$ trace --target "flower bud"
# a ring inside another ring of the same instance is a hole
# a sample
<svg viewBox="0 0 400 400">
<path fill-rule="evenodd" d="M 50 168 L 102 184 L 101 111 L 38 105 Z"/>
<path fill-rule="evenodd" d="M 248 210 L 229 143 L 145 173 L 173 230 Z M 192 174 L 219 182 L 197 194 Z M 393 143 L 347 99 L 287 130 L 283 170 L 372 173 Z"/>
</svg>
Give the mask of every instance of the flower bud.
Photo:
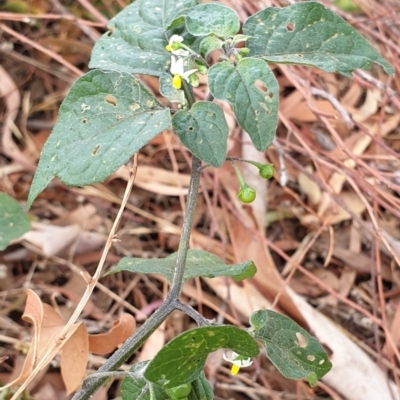
<svg viewBox="0 0 400 400">
<path fill-rule="evenodd" d="M 194 61 L 197 69 L 199 73 L 203 75 L 207 74 L 208 69 L 205 65 L 200 62 L 196 60 Z"/>
<path fill-rule="evenodd" d="M 190 84 L 194 87 L 198 87 L 199 85 L 199 79 L 196 74 L 191 74 L 188 78 Z"/>
<path fill-rule="evenodd" d="M 243 56 L 246 56 L 248 53 L 249 55 L 250 49 L 246 47 L 244 47 L 239 49 L 239 54 Z"/>
</svg>

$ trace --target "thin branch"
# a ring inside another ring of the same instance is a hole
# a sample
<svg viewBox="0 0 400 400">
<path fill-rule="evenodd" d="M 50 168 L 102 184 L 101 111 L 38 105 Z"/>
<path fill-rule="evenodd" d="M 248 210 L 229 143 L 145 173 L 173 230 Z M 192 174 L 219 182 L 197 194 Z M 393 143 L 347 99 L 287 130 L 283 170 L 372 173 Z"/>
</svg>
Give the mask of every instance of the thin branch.
<svg viewBox="0 0 400 400">
<path fill-rule="evenodd" d="M 192 170 L 188 196 L 186 206 L 186 212 L 182 228 L 182 232 L 174 268 L 171 288 L 167 298 L 171 299 L 177 299 L 182 291 L 183 277 L 186 261 L 192 227 L 196 205 L 201 172 L 201 160 L 194 156 L 193 155 L 192 164 Z"/>
<path fill-rule="evenodd" d="M 176 300 L 174 304 L 176 310 L 179 310 L 183 312 L 189 316 L 196 322 L 198 326 L 209 326 L 213 324 L 209 320 L 205 318 L 197 311 L 192 307 L 179 301 L 180 300 Z"/>
<path fill-rule="evenodd" d="M 197 157 L 193 157 L 192 164 L 191 178 L 189 186 L 185 217 L 183 222 L 181 238 L 174 270 L 171 289 L 164 303 L 145 322 L 106 362 L 98 371 L 102 373 L 116 370 L 132 356 L 132 355 L 144 342 L 161 324 L 171 313 L 177 306 L 177 301 L 182 290 L 183 280 L 183 276 L 186 260 L 198 192 L 201 172 L 201 162 Z M 93 378 L 84 385 L 74 396 L 72 400 L 89 400 L 93 394 L 108 378 Z"/>
</svg>

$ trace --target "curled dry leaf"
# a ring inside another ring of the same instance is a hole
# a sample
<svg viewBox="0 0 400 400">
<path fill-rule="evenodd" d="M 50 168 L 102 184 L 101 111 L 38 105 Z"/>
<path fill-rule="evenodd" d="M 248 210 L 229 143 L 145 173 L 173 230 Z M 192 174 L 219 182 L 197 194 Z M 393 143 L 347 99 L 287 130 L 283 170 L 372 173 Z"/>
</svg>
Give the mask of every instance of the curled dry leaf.
<svg viewBox="0 0 400 400">
<path fill-rule="evenodd" d="M 123 314 L 118 320 L 114 322 L 112 329 L 106 333 L 94 335 L 89 335 L 89 352 L 96 354 L 107 354 L 113 351 L 119 345 L 125 341 L 128 337 L 132 335 L 136 327 L 136 323 L 134 317 L 130 314 Z"/>
<path fill-rule="evenodd" d="M 89 341 L 86 326 L 81 321 L 75 331 L 66 342 L 62 349 L 61 362 L 61 370 L 62 378 L 66 387 L 67 396 L 79 387 L 85 375 L 88 357 L 89 347 Z"/>
<path fill-rule="evenodd" d="M 32 324 L 34 329 L 31 345 L 20 374 L 16 379 L 6 386 L 10 387 L 19 383 L 24 383 L 16 394 L 20 393 L 32 380 L 37 372 L 44 368 L 54 357 L 62 347 L 61 366 L 61 372 L 68 394 L 72 393 L 80 385 L 85 374 L 89 351 L 98 354 L 104 354 L 109 353 L 128 338 L 134 331 L 136 326 L 135 320 L 131 314 L 123 314 L 119 320 L 115 322 L 113 327 L 108 333 L 97 335 L 88 335 L 85 325 L 81 323 L 76 324 L 61 338 L 65 323 L 55 309 L 48 304 L 42 303 L 38 295 L 33 290 L 28 290 L 25 310 L 22 318 Z M 34 371 L 38 367 L 40 367 L 38 371 Z"/>
<path fill-rule="evenodd" d="M 6 385 L 2 389 L 22 383 L 22 385 L 14 395 L 13 399 L 17 399 L 18 397 L 39 372 L 45 368 L 55 356 L 60 348 L 64 347 L 75 334 L 78 329 L 82 330 L 81 323 L 76 324 L 71 327 L 67 333 L 61 336 L 64 329 L 65 324 L 57 311 L 48 304 L 42 303 L 38 295 L 33 291 L 28 289 L 25 309 L 22 318 L 33 325 L 33 334 L 28 353 L 19 376 L 14 380 Z M 77 369 L 81 371 L 80 383 L 84 375 L 86 367 L 82 368 L 83 361 L 81 367 Z M 82 333 L 78 332 L 77 336 L 73 339 L 75 344 L 77 339 Z M 75 383 L 79 378 L 73 377 Z M 76 356 L 82 360 L 84 356 Z M 69 382 L 67 388 L 73 384 Z"/>
<path fill-rule="evenodd" d="M 31 344 L 23 366 L 19 376 L 13 381 L 8 384 L 7 388 L 23 382 L 25 387 L 34 377 L 33 370 L 45 359 L 51 360 L 56 354 L 52 349 L 53 344 L 55 346 L 64 327 L 64 323 L 60 316 L 53 308 L 46 304 L 42 303 L 38 295 L 31 290 L 28 289 L 25 310 L 22 318 L 26 321 L 30 322 L 33 326 L 33 335 Z M 45 362 L 42 369 L 48 364 Z"/>
</svg>

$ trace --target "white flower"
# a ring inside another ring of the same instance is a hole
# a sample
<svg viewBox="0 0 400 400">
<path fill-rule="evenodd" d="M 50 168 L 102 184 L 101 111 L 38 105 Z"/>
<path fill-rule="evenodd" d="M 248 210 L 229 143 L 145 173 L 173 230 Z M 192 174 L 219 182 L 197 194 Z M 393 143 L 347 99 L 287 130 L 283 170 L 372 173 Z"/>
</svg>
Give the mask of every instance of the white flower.
<svg viewBox="0 0 400 400">
<path fill-rule="evenodd" d="M 235 375 L 239 372 L 240 368 L 246 367 L 250 366 L 253 362 L 253 358 L 245 358 L 236 353 L 237 352 L 232 351 L 230 355 L 230 356 L 225 353 L 223 353 L 223 359 L 233 364 L 231 368 L 231 375 Z"/>
<path fill-rule="evenodd" d="M 190 52 L 181 48 L 180 43 L 182 43 L 184 39 L 181 36 L 177 35 L 172 35 L 170 39 L 169 38 L 169 43 L 166 47 L 166 50 L 170 52 L 175 55 L 184 57 L 189 55 L 191 53 Z"/>
<path fill-rule="evenodd" d="M 189 82 L 189 76 L 196 72 L 197 70 L 198 69 L 193 69 L 185 72 L 184 69 L 183 58 L 177 58 L 173 56 L 171 56 L 171 66 L 170 71 L 173 76 L 172 84 L 175 89 L 180 89 L 182 85 L 182 78 L 187 82 Z"/>
</svg>

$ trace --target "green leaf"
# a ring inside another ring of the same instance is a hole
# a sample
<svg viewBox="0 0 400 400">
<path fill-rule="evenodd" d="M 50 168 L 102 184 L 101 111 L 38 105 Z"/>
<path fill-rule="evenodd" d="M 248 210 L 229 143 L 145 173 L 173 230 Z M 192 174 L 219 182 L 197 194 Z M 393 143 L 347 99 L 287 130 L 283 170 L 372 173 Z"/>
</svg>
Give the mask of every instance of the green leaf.
<svg viewBox="0 0 400 400">
<path fill-rule="evenodd" d="M 5 250 L 10 241 L 21 236 L 26 232 L 30 230 L 30 223 L 24 211 L 17 201 L 4 193 L 0 193 L 0 251 Z"/>
<path fill-rule="evenodd" d="M 214 394 L 212 388 L 210 384 L 203 373 L 201 373 L 198 379 L 195 380 L 191 382 L 192 386 L 192 390 L 188 398 L 188 400 L 213 400 L 214 398 Z"/>
<path fill-rule="evenodd" d="M 122 72 L 159 76 L 169 68 L 171 54 L 165 49 L 170 35 L 165 35 L 171 24 L 175 27 L 179 22 L 184 23 L 179 17 L 183 15 L 192 7 L 198 4 L 197 0 L 153 0 L 136 0 L 113 18 L 108 25 L 110 31 L 104 34 L 96 43 L 93 50 L 89 67 Z"/>
<path fill-rule="evenodd" d="M 195 36 L 207 36 L 212 34 L 218 37 L 227 38 L 234 35 L 239 31 L 240 27 L 239 19 L 235 11 L 228 7 L 215 3 L 209 3 L 205 4 L 201 4 L 189 10 L 186 15 L 186 27 L 189 33 Z"/>
<path fill-rule="evenodd" d="M 238 281 L 249 278 L 255 275 L 256 271 L 256 267 L 252 261 L 247 261 L 243 263 L 226 266 L 217 256 L 202 250 L 189 250 L 188 252 L 184 277 L 184 281 L 198 277 L 207 277 L 212 278 L 220 276 L 226 276 L 231 277 Z M 121 259 L 117 266 L 105 275 L 108 275 L 123 271 L 138 273 L 155 274 L 160 274 L 166 277 L 170 284 L 172 281 L 172 276 L 177 255 L 177 253 L 174 253 L 163 259 L 151 259 L 133 258 L 125 257 Z"/>
<path fill-rule="evenodd" d="M 170 111 L 159 103 L 137 79 L 128 74 L 109 71 L 94 70 L 80 77 L 71 88 L 59 111 L 59 118 L 43 149 L 35 176 L 29 193 L 28 206 L 49 183 L 53 177 L 58 176 L 63 183 L 73 186 L 81 186 L 103 181 L 125 163 L 150 140 L 171 125 Z"/>
<path fill-rule="evenodd" d="M 258 340 L 262 342 L 266 349 L 267 356 L 274 365 L 286 378 L 293 379 L 307 379 L 311 386 L 315 386 L 316 382 L 324 376 L 331 369 L 332 365 L 327 355 L 319 342 L 290 318 L 270 310 L 261 310 L 252 314 L 250 318 L 250 323 L 252 327 L 249 332 Z"/>
<path fill-rule="evenodd" d="M 212 51 L 217 50 L 222 48 L 224 42 L 220 39 L 215 36 L 211 35 L 206 37 L 201 41 L 200 46 L 200 54 L 204 57 L 206 58 Z"/>
<path fill-rule="evenodd" d="M 161 95 L 167 98 L 171 102 L 182 103 L 186 103 L 185 95 L 184 94 L 183 90 L 179 90 L 175 89 L 172 85 L 172 79 L 173 79 L 171 75 L 167 73 L 164 73 L 160 76 L 159 81 L 159 86 L 160 84 L 159 90 Z"/>
<path fill-rule="evenodd" d="M 166 392 L 174 391 L 175 388 L 164 390 L 164 388 L 156 384 L 150 382 L 145 379 L 143 375 L 149 361 L 144 361 L 133 365 L 124 379 L 121 384 L 121 392 L 122 400 L 158 400 L 175 399 Z M 188 400 L 213 400 L 213 392 L 209 383 L 202 372 L 200 376 L 189 384 L 192 388 L 188 396 Z M 175 390 L 178 394 L 179 394 L 179 390 Z"/>
<path fill-rule="evenodd" d="M 393 75 L 394 69 L 357 31 L 340 17 L 319 3 L 313 2 L 302 2 L 283 8 L 267 8 L 251 16 L 244 24 L 243 33 L 254 37 L 248 40 L 247 45 L 251 50 L 250 56 L 259 56 L 270 62 L 296 64 L 314 66 L 329 72 L 336 72 L 351 77 L 351 72 L 357 68 L 370 69 L 372 62 L 380 64 L 388 74 Z"/>
<path fill-rule="evenodd" d="M 207 101 L 199 101 L 194 104 L 190 110 L 179 110 L 172 118 L 173 129 L 185 146 L 196 156 L 202 160 L 216 167 L 220 167 L 226 158 L 227 146 L 227 141 L 229 130 L 222 108 L 217 104 Z"/>
<path fill-rule="evenodd" d="M 129 400 L 133 399 L 138 400 L 164 400 L 169 399 L 169 397 L 163 388 L 158 385 L 149 382 L 144 378 L 143 374 L 148 363 L 148 361 L 135 363 L 129 371 L 129 375 L 122 381 L 121 386 L 121 392 L 122 400 Z"/>
<path fill-rule="evenodd" d="M 222 348 L 230 349 L 243 357 L 255 358 L 259 352 L 258 344 L 247 332 L 234 326 L 213 326 L 211 327 L 201 327 L 187 331 L 176 337 L 160 350 L 153 360 L 149 363 L 144 374 L 145 378 L 154 383 L 162 384 L 166 387 L 173 387 L 182 384 L 191 382 L 199 377 L 204 367 L 208 354 Z"/>
<path fill-rule="evenodd" d="M 232 107 L 237 120 L 239 124 L 249 135 L 253 143 L 258 150 L 263 151 L 271 144 L 275 136 L 278 114 L 279 92 L 279 86 L 273 73 L 264 61 L 256 58 L 245 58 L 238 62 L 236 66 L 233 63 L 225 61 L 216 64 L 210 68 L 208 75 L 210 90 L 216 99 L 228 101 Z"/>
<path fill-rule="evenodd" d="M 187 396 L 189 395 L 192 390 L 192 387 L 190 383 L 187 383 L 173 388 L 169 388 L 165 389 L 167 394 L 169 395 L 171 399 L 176 400 L 187 400 Z"/>
</svg>

